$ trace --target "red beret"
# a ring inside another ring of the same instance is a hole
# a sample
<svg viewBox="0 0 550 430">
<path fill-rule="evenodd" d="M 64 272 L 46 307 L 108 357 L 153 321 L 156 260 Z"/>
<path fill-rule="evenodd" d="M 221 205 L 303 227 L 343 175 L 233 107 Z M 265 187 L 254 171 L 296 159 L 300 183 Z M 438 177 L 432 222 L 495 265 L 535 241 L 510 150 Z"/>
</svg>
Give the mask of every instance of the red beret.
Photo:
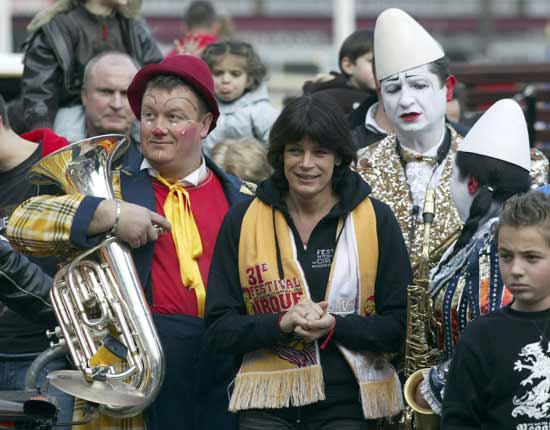
<svg viewBox="0 0 550 430">
<path fill-rule="evenodd" d="M 188 55 L 176 55 L 165 59 L 159 63 L 145 66 L 138 71 L 128 88 L 127 96 L 131 107 L 136 117 L 140 120 L 141 114 L 141 107 L 143 95 L 149 81 L 154 77 L 158 75 L 174 75 L 178 76 L 188 83 L 198 94 L 205 102 L 209 110 L 213 115 L 213 120 L 210 126 L 209 132 L 215 128 L 219 113 L 218 105 L 214 95 L 214 84 L 212 76 L 208 66 L 204 61 L 199 58 Z"/>
</svg>

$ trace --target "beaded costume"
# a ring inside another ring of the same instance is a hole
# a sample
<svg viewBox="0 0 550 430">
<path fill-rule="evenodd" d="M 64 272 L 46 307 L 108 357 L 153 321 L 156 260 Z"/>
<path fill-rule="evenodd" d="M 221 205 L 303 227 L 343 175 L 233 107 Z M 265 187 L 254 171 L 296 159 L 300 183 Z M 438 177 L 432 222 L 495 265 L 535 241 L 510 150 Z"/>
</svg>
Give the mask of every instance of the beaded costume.
<svg viewBox="0 0 550 430">
<path fill-rule="evenodd" d="M 493 218 L 482 225 L 466 246 L 462 249 L 448 261 L 443 257 L 444 264 L 437 267 L 432 275 L 431 293 L 434 305 L 434 312 L 437 319 L 442 325 L 442 331 L 439 338 L 439 347 L 444 353 L 445 361 L 423 372 L 425 376 L 421 386 L 422 393 L 434 412 L 441 414 L 441 406 L 449 364 L 457 343 L 469 322 L 510 303 L 512 299 L 511 293 L 504 286 L 499 272 L 497 245 L 495 238 L 495 229 L 499 218 Z"/>
<path fill-rule="evenodd" d="M 494 236 L 494 232 L 498 218 L 493 218 L 482 225 L 467 245 L 442 266 L 438 266 L 432 275 L 431 292 L 436 318 L 443 323 L 442 337 L 439 341 L 440 347 L 445 353 L 445 359 L 451 358 L 458 339 L 470 321 L 497 309 L 510 302 L 512 296 L 504 287 L 499 272 L 497 246 Z"/>
</svg>

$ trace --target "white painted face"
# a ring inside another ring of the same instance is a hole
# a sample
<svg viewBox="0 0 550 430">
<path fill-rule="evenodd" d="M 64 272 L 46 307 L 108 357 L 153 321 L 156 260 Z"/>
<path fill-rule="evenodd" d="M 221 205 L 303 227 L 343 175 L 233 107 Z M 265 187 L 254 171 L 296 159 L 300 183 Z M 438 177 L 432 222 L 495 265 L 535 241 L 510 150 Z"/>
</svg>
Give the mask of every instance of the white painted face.
<svg viewBox="0 0 550 430">
<path fill-rule="evenodd" d="M 468 186 L 468 176 L 461 178 L 458 166 L 455 163 L 453 167 L 451 180 L 450 181 L 450 193 L 460 218 L 462 222 L 465 222 L 468 218 L 473 200 L 475 196 L 469 193 Z"/>
<path fill-rule="evenodd" d="M 381 82 L 380 90 L 387 116 L 397 130 L 404 133 L 411 132 L 422 133 L 444 125 L 446 105 L 446 85 L 441 86 L 438 76 L 429 70 L 429 63 L 415 68 L 389 76 Z"/>
</svg>

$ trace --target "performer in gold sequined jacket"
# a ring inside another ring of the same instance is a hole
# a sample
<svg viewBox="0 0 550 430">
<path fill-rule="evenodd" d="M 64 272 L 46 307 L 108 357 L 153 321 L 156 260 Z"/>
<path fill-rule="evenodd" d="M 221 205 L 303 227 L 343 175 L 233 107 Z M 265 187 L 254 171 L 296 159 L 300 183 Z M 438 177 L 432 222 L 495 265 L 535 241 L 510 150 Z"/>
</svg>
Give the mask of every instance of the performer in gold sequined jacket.
<svg viewBox="0 0 550 430">
<path fill-rule="evenodd" d="M 449 185 L 457 146 L 462 138 L 451 125 L 446 122 L 445 115 L 446 103 L 452 95 L 456 80 L 448 71 L 449 62 L 439 44 L 411 17 L 399 9 L 388 9 L 379 16 L 376 23 L 374 44 L 376 76 L 379 82 L 380 93 L 389 119 L 394 125 L 395 132 L 380 142 L 359 151 L 358 171 L 371 186 L 374 194 L 392 208 L 399 222 L 414 265 L 418 259 L 422 227 L 421 213 L 427 188 L 432 186 L 436 191 L 436 211 L 432 229 L 431 246 L 433 250 L 462 225 L 457 211 L 450 196 Z"/>
<path fill-rule="evenodd" d="M 462 138 L 453 125 L 445 119 L 446 103 L 451 97 L 457 80 L 449 71 L 449 62 L 440 45 L 411 17 L 399 9 L 388 9 L 378 17 L 375 28 L 374 44 L 376 77 L 387 115 L 396 130 L 380 142 L 359 150 L 357 170 L 370 185 L 374 196 L 389 204 L 399 221 L 414 268 L 419 256 L 422 226 L 422 210 L 427 187 L 435 187 L 436 197 L 435 217 L 432 226 L 430 252 L 433 256 L 430 267 L 435 266 L 441 254 L 434 256 L 434 250 L 445 251 L 447 239 L 463 226 L 451 196 L 449 186 L 452 175 L 455 155 Z M 531 152 L 533 183 L 539 186 L 547 181 L 549 167 L 547 158 L 538 150 L 532 147 Z"/>
</svg>

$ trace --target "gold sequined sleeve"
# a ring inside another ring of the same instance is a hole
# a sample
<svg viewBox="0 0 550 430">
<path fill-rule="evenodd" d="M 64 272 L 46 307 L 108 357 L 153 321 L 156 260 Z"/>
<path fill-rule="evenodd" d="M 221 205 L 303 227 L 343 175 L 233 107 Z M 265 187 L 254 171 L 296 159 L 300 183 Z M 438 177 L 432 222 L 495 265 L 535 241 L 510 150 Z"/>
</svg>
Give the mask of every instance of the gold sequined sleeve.
<svg viewBox="0 0 550 430">
<path fill-rule="evenodd" d="M 531 170 L 532 188 L 537 188 L 548 183 L 550 166 L 549 168 L 549 161 L 542 151 L 535 148 L 531 148 Z"/>
</svg>

